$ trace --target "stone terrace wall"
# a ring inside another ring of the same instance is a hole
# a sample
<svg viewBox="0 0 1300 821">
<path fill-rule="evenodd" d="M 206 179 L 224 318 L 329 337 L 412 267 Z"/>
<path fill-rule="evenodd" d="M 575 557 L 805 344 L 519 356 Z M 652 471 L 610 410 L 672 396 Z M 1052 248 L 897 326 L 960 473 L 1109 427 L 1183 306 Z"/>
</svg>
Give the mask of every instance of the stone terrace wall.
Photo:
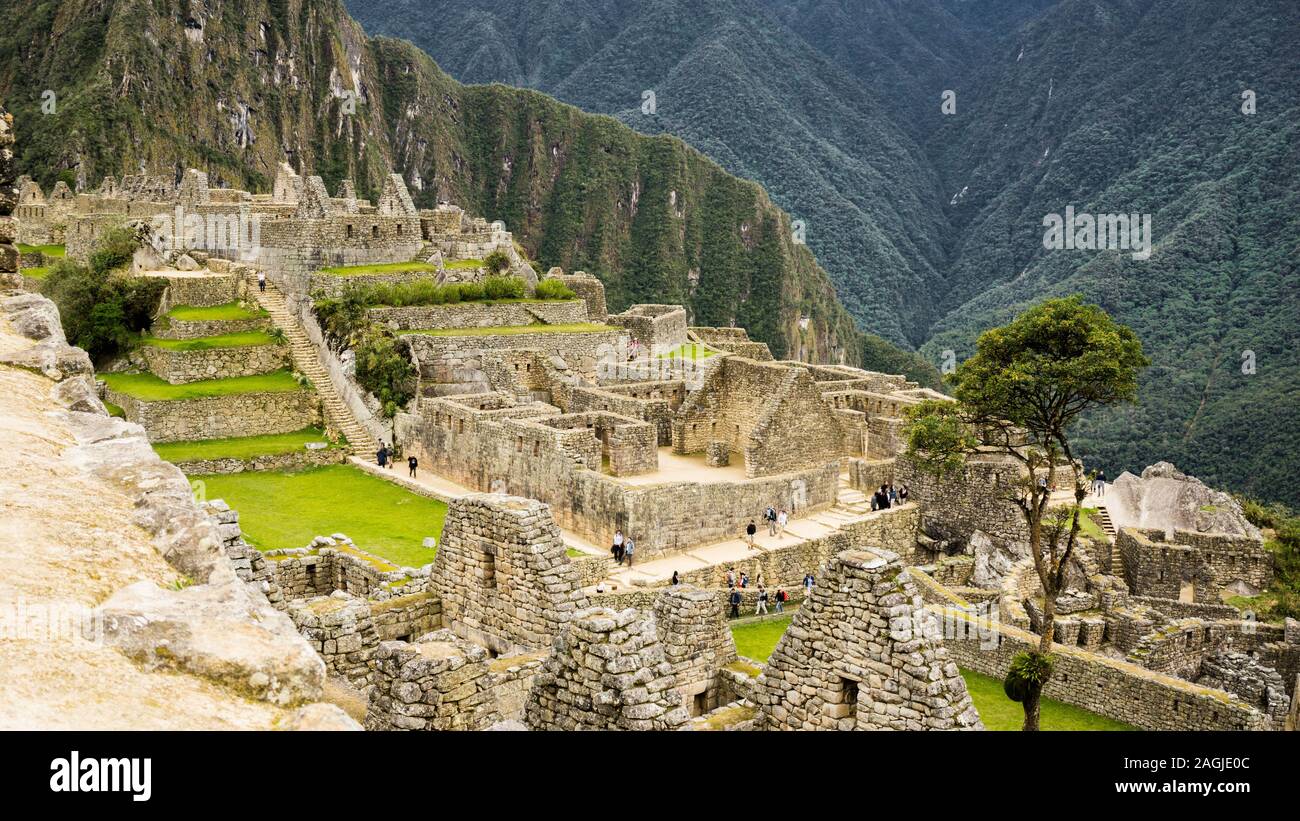
<svg viewBox="0 0 1300 821">
<path fill-rule="evenodd" d="M 604 285 L 599 279 L 584 272 L 577 272 L 567 275 L 557 269 L 552 269 L 552 273 L 548 273 L 548 277 L 555 276 L 583 300 L 586 305 L 587 313 L 590 322 L 604 322 L 608 316 Z"/>
<path fill-rule="evenodd" d="M 922 508 L 921 529 L 933 539 L 965 545 L 976 530 L 1005 542 L 1028 542 L 1028 533 L 1018 507 L 1001 497 L 1021 474 L 1017 463 L 1000 460 L 969 459 L 959 475 L 949 478 L 938 478 L 923 470 L 906 456 L 900 455 L 894 464 L 894 482 L 896 486 L 908 485 L 910 499 Z"/>
<path fill-rule="evenodd" d="M 542 664 L 542 654 L 528 655 L 492 660 L 486 648 L 458 638 L 450 630 L 441 630 L 424 636 L 413 643 L 383 641 L 375 651 L 375 686 L 370 692 L 365 725 L 368 730 L 484 730 L 501 721 L 522 720 L 524 698 Z"/>
<path fill-rule="evenodd" d="M 330 448 L 308 449 L 287 453 L 252 457 L 248 459 L 228 458 L 205 460 L 195 460 L 175 463 L 188 477 L 219 474 L 233 474 L 254 471 L 278 471 L 299 470 L 343 463 L 347 461 L 348 451 L 340 446 Z"/>
<path fill-rule="evenodd" d="M 1232 537 L 1222 534 L 1202 534 L 1179 530 L 1171 543 L 1162 530 L 1122 528 L 1116 538 L 1116 550 L 1121 558 L 1123 575 L 1131 590 L 1137 595 L 1179 600 L 1184 583 L 1191 583 L 1195 603 L 1211 605 L 1218 604 L 1224 587 L 1233 582 L 1243 582 L 1257 590 L 1265 589 L 1272 581 L 1272 557 L 1258 540 Z"/>
<path fill-rule="evenodd" d="M 182 384 L 205 380 L 249 376 L 272 372 L 287 366 L 290 361 L 288 348 L 280 345 L 264 345 L 183 351 L 170 349 L 154 345 L 145 345 L 139 350 L 150 371 L 170 384 Z"/>
<path fill-rule="evenodd" d="M 920 591 L 895 554 L 880 550 L 843 551 L 818 572 L 812 595 L 797 612 L 764 668 L 755 697 L 767 729 L 865 730 L 870 729 L 923 730 L 984 729 L 961 675 L 937 634 L 934 617 L 923 609 Z"/>
<path fill-rule="evenodd" d="M 483 352 L 523 349 L 535 350 L 546 356 L 559 356 L 571 370 L 589 380 L 595 380 L 600 357 L 618 349 L 624 335 L 622 331 L 594 331 L 574 333 L 552 332 L 490 335 L 444 336 L 409 334 L 402 337 L 409 346 L 419 367 L 422 395 L 429 395 L 423 390 L 426 384 L 460 384 L 466 381 L 464 371 L 481 371 Z"/>
<path fill-rule="evenodd" d="M 667 661 L 657 635 L 654 619 L 641 611 L 631 609 L 620 612 L 597 608 L 580 612 L 563 625 L 540 672 L 534 680 L 525 711 L 527 726 L 537 730 L 669 730 L 681 728 L 689 719 L 671 663 Z"/>
<path fill-rule="evenodd" d="M 723 690 L 718 671 L 738 658 L 733 636 L 727 624 L 722 603 L 714 592 L 683 585 L 667 588 L 657 597 L 653 605 L 657 632 L 666 659 L 671 666 L 677 681 L 677 688 L 690 706 L 690 714 L 697 715 L 719 707 Z"/>
<path fill-rule="evenodd" d="M 579 324 L 588 322 L 586 303 L 579 300 L 532 302 L 466 302 L 449 305 L 371 308 L 368 312 L 369 318 L 397 330 L 421 330 L 484 327 L 523 326 L 541 323 L 550 325 L 565 324 Z"/>
<path fill-rule="evenodd" d="M 773 361 L 773 357 L 767 344 L 750 340 L 744 328 L 713 327 L 688 327 L 689 336 L 717 350 L 733 353 L 744 358 L 756 361 Z"/>
<path fill-rule="evenodd" d="M 445 624 L 461 636 L 482 643 L 499 653 L 544 647 L 573 613 L 586 605 L 575 568 L 566 554 L 566 548 L 547 506 L 538 501 L 485 493 L 453 501 L 448 511 L 441 544 L 435 560 L 431 579 L 440 596 Z"/>
<path fill-rule="evenodd" d="M 267 330 L 271 324 L 268 317 L 257 317 L 244 320 L 178 320 L 169 318 L 164 321 L 155 321 L 149 331 L 155 336 L 162 339 L 180 340 Z"/>
<path fill-rule="evenodd" d="M 168 284 L 159 309 L 159 315 L 165 314 L 177 306 L 212 307 L 223 305 L 238 300 L 243 294 L 243 282 L 238 276 L 208 272 L 203 274 L 150 274 L 165 278 Z"/>
<path fill-rule="evenodd" d="M 1148 730 L 1249 730 L 1268 729 L 1262 713 L 1228 694 L 1077 648 L 1055 644 L 1052 651 L 1056 659 L 1055 672 L 1044 691 L 1045 696 Z M 1038 648 L 1040 636 L 1004 623 L 991 622 L 947 610 L 947 617 L 966 620 L 972 629 L 944 642 L 960 667 L 1003 679 L 1015 654 Z"/>
<path fill-rule="evenodd" d="M 672 441 L 672 420 L 675 409 L 680 406 L 686 395 L 685 383 L 680 380 L 660 382 L 636 383 L 597 388 L 575 387 L 568 393 L 566 412 L 601 410 L 648 422 L 656 426 L 658 446 L 670 446 Z"/>
<path fill-rule="evenodd" d="M 266 434 L 294 432 L 321 423 L 319 401 L 312 391 L 254 393 L 186 400 L 145 401 L 108 389 L 104 398 L 123 408 L 129 421 L 136 422 L 144 427 L 152 443 L 243 437 Z"/>
</svg>

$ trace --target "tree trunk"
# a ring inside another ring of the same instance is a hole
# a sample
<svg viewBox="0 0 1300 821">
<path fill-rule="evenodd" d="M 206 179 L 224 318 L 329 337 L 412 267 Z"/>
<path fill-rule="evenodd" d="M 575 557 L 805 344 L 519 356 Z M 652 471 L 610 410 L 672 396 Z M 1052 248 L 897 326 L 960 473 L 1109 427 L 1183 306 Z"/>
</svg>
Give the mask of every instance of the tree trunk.
<svg viewBox="0 0 1300 821">
<path fill-rule="evenodd" d="M 1022 731 L 1040 731 L 1040 707 L 1041 685 L 1032 685 L 1022 703 L 1025 716 Z"/>
</svg>

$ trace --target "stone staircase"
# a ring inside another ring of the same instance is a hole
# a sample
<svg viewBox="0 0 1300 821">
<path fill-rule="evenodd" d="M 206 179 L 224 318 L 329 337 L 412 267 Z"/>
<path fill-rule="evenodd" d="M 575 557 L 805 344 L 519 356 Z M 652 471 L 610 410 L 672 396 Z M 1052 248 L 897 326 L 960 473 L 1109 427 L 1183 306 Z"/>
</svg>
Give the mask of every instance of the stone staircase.
<svg viewBox="0 0 1300 821">
<path fill-rule="evenodd" d="M 1106 506 L 1098 504 L 1096 507 L 1098 519 L 1104 532 L 1113 540 L 1116 536 L 1117 532 Z"/>
<path fill-rule="evenodd" d="M 257 303 L 268 313 L 274 325 L 283 330 L 289 345 L 295 368 L 309 379 L 321 400 L 326 421 L 331 428 L 346 437 L 351 454 L 367 458 L 373 456 L 374 445 L 369 434 L 335 390 L 328 372 L 321 363 L 316 346 L 310 341 L 298 320 L 289 309 L 283 294 L 268 280 L 265 292 L 259 291 L 255 273 L 249 276 L 249 292 Z"/>
</svg>

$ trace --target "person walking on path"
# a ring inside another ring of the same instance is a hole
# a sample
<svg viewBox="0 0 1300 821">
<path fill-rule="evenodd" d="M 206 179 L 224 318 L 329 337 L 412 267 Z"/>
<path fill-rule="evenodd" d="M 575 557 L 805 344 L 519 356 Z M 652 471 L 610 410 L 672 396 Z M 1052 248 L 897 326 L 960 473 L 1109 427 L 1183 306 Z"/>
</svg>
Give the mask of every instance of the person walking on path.
<svg viewBox="0 0 1300 821">
<path fill-rule="evenodd" d="M 257 275 L 257 281 L 260 292 L 264 293 L 266 289 L 266 275 L 264 271 L 259 271 Z"/>
<path fill-rule="evenodd" d="M 805 575 L 803 582 L 803 586 L 805 590 L 805 598 L 809 598 L 811 596 L 814 585 L 814 579 L 813 574 L 809 573 Z"/>
<path fill-rule="evenodd" d="M 385 468 L 388 460 L 388 449 L 380 439 L 379 448 L 377 452 L 377 463 L 380 468 Z"/>
<path fill-rule="evenodd" d="M 627 565 L 630 569 L 633 563 L 635 542 L 630 538 L 626 538 L 624 545 L 624 555 L 627 561 Z"/>
<path fill-rule="evenodd" d="M 740 575 L 740 587 L 743 589 L 747 588 L 749 581 L 749 577 L 747 572 L 742 571 Z"/>
<path fill-rule="evenodd" d="M 672 586 L 679 586 L 680 582 L 678 571 L 675 570 L 673 573 L 672 580 L 671 582 Z"/>
<path fill-rule="evenodd" d="M 742 599 L 740 591 L 733 588 L 732 592 L 729 598 L 730 608 L 730 617 L 737 618 L 740 616 L 739 607 Z"/>
<path fill-rule="evenodd" d="M 613 540 L 612 552 L 617 564 L 622 565 L 625 537 L 619 528 L 614 535 Z"/>
<path fill-rule="evenodd" d="M 1104 471 L 1099 470 L 1094 481 L 1094 494 L 1100 497 L 1104 497 L 1106 486 L 1106 479 Z"/>
<path fill-rule="evenodd" d="M 418 466 L 418 459 L 413 455 L 408 458 L 409 478 L 416 478 Z"/>
<path fill-rule="evenodd" d="M 907 485 L 903 485 L 898 494 L 900 504 L 906 504 L 908 500 L 910 494 L 909 489 Z"/>
<path fill-rule="evenodd" d="M 751 519 L 746 528 L 746 542 L 751 549 L 757 549 L 755 543 L 755 537 L 757 530 L 755 522 Z"/>
<path fill-rule="evenodd" d="M 728 589 L 734 589 L 736 584 L 736 577 L 734 568 L 728 568 L 726 575 L 726 581 Z"/>
<path fill-rule="evenodd" d="M 788 598 L 788 594 L 783 587 L 779 587 L 775 595 L 775 612 L 779 614 L 784 612 L 783 605 Z"/>
<path fill-rule="evenodd" d="M 755 615 L 763 615 L 767 614 L 768 593 L 760 584 L 757 600 Z"/>
<path fill-rule="evenodd" d="M 763 516 L 767 523 L 769 536 L 775 536 L 777 527 L 777 513 L 774 507 L 768 506 L 765 510 Z"/>
<path fill-rule="evenodd" d="M 788 524 L 789 517 L 787 512 L 783 507 L 778 514 L 777 519 L 777 535 L 779 538 L 783 538 L 785 530 Z"/>
</svg>

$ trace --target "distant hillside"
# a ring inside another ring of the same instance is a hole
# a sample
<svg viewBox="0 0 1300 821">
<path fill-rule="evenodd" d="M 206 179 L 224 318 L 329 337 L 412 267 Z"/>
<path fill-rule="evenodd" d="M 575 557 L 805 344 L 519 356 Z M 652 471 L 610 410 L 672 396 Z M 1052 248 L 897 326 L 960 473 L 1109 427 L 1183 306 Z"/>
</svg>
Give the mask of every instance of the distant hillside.
<svg viewBox="0 0 1300 821">
<path fill-rule="evenodd" d="M 1208 482 L 1297 505 L 1300 488 L 1289 475 L 1300 462 L 1300 439 L 1289 433 L 1300 421 L 1300 317 L 1296 304 L 1300 147 L 1300 4 L 1290 0 L 838 0 L 675 0 L 512 3 L 504 0 L 350 0 L 368 28 L 410 36 L 462 80 L 526 83 L 644 130 L 682 135 L 730 170 L 760 181 L 780 205 L 808 222 L 808 245 L 828 268 L 844 303 L 865 328 L 920 350 L 932 362 L 971 351 L 976 334 L 1046 296 L 1080 291 L 1135 328 L 1153 359 L 1138 408 L 1092 419 L 1079 432 L 1089 461 L 1114 473 L 1167 458 Z M 1085 213 L 1151 213 L 1157 248 L 1146 262 L 1112 251 L 1045 251 L 1042 219 L 1070 205 Z M 659 112 L 648 118 L 638 109 L 642 89 L 656 91 Z M 944 90 L 956 92 L 956 115 L 943 115 L 939 105 Z M 1241 94 L 1256 92 L 1256 114 L 1243 115 Z M 1245 352 L 1254 352 L 1255 373 L 1241 373 Z"/>
<path fill-rule="evenodd" d="M 442 72 L 427 55 L 404 41 L 368 38 L 337 1 L 212 0 L 200 7 L 174 0 L 143 4 L 126 0 L 72 0 L 58 4 L 22 0 L 0 35 L 0 93 L 14 110 L 20 145 L 20 168 L 48 184 L 61 175 L 86 188 L 106 175 L 205 167 L 214 183 L 266 191 L 281 159 L 324 178 L 329 189 L 352 176 L 362 197 L 373 195 L 390 165 L 406 177 L 419 206 L 448 198 L 485 217 L 504 219 L 541 264 L 588 270 L 605 279 L 614 309 L 638 301 L 683 301 L 699 323 L 743 324 L 777 353 L 817 361 L 862 361 L 862 338 L 809 249 L 793 241 L 790 219 L 753 183 L 738 179 L 676 138 L 643 136 L 609 118 L 589 115 L 538 93 L 499 86 L 465 87 Z M 56 93 L 56 112 L 41 114 L 42 94 L 48 88 Z M 934 370 L 914 356 L 907 360 L 925 381 L 932 381 Z"/>
</svg>

